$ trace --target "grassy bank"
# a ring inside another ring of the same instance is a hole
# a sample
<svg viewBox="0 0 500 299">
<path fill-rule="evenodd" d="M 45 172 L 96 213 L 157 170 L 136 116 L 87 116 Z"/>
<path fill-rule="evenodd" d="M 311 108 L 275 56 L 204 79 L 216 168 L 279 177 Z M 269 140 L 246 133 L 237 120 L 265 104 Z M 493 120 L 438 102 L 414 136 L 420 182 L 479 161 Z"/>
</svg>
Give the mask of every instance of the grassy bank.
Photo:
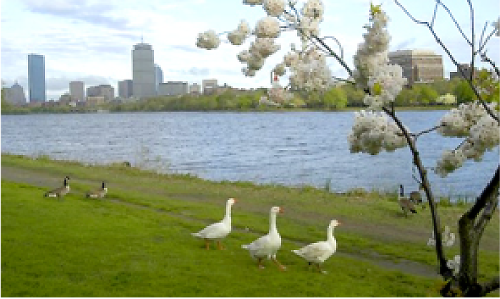
<svg viewBox="0 0 500 299">
<path fill-rule="evenodd" d="M 311 188 L 289 188 L 278 186 L 259 186 L 249 183 L 210 182 L 187 176 L 161 175 L 121 166 L 86 166 L 76 163 L 2 155 L 2 296 L 289 296 L 435 296 L 440 280 L 435 274 L 435 252 L 426 245 L 431 229 L 428 211 L 424 210 L 407 218 L 402 216 L 395 200 L 396 196 L 362 192 L 338 195 Z M 269 261 L 265 270 L 259 270 L 246 252 L 239 247 L 268 231 L 268 209 L 274 205 L 284 206 L 285 214 L 278 216 L 278 228 L 284 241 L 277 258 L 289 268 L 283 274 Z M 325 239 L 327 222 L 334 217 L 344 224 L 335 230 L 339 251 L 323 266 L 329 272 L 326 276 L 308 270 L 305 262 L 289 251 L 303 244 Z M 227 250 L 204 250 L 202 242 L 189 234 L 223 217 L 224 202 L 229 196 L 240 199 L 233 209 L 233 231 L 225 242 Z M 485 232 L 480 253 L 480 276 L 490 277 L 499 271 L 498 255 L 499 225 L 497 212 Z M 72 192 L 62 201 L 41 197 L 45 191 L 60 184 L 65 175 L 70 175 Z M 450 225 L 456 233 L 455 221 L 466 206 L 444 206 L 440 208 L 443 224 Z M 101 180 L 106 180 L 110 191 L 106 199 L 97 201 L 83 198 L 84 192 L 99 185 Z M 446 251 L 451 259 L 458 251 L 458 243 Z"/>
</svg>

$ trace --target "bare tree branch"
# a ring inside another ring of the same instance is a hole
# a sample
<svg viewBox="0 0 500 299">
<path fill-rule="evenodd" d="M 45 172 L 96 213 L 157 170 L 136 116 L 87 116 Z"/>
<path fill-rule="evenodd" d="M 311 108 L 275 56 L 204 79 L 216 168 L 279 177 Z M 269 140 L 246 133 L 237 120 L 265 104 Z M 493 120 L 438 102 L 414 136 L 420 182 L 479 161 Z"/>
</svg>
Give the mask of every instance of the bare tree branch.
<svg viewBox="0 0 500 299">
<path fill-rule="evenodd" d="M 429 133 L 433 131 L 438 129 L 444 125 L 438 125 L 434 127 L 420 132 L 418 133 L 416 133 L 410 134 L 416 139 L 422 135 L 428 133 Z"/>
<path fill-rule="evenodd" d="M 480 102 L 489 115 L 494 119 L 500 124 L 500 120 L 496 114 L 490 108 L 485 101 L 483 101 L 480 93 L 477 89 L 472 80 L 469 80 L 466 75 L 465 72 L 455 58 L 441 40 L 429 22 L 422 21 L 418 20 L 411 14 L 408 11 L 398 0 L 394 0 L 395 2 L 411 20 L 417 24 L 426 26 L 429 30 L 433 36 L 436 41 L 441 47 L 445 52 L 453 63 L 457 68 L 461 74 L 463 78 L 467 79 L 467 81 L 474 92 L 474 93 L 479 100 L 480 98 Z M 463 34 L 460 27 L 457 27 L 462 34 Z M 470 6 L 472 6 L 469 0 L 468 2 Z M 445 8 L 444 4 L 441 5 Z"/>
<path fill-rule="evenodd" d="M 487 62 L 492 66 L 496 73 L 499 78 L 500 76 L 500 69 L 496 66 L 495 62 L 494 62 L 488 57 L 487 57 L 485 53 L 482 53 L 481 55 L 482 61 Z"/>
<path fill-rule="evenodd" d="M 470 66 L 472 71 L 470 73 L 470 79 L 469 77 L 470 82 L 472 82 L 474 78 L 475 62 L 476 55 L 475 50 L 475 31 L 474 16 L 474 12 L 472 4 L 470 0 L 467 0 L 468 6 L 469 4 L 471 27 L 471 59 Z"/>
</svg>

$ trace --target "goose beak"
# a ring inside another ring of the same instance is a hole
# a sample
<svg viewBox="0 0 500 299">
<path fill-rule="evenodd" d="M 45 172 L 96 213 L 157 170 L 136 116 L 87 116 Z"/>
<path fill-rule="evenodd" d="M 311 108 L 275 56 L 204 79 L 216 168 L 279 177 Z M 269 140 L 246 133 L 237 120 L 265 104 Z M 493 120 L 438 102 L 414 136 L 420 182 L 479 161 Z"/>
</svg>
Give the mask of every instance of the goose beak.
<svg viewBox="0 0 500 299">
<path fill-rule="evenodd" d="M 235 204 L 236 203 L 239 201 L 235 198 L 233 198 Z"/>
<path fill-rule="evenodd" d="M 284 209 L 281 207 L 279 207 L 279 213 L 282 214 L 284 213 Z"/>
</svg>

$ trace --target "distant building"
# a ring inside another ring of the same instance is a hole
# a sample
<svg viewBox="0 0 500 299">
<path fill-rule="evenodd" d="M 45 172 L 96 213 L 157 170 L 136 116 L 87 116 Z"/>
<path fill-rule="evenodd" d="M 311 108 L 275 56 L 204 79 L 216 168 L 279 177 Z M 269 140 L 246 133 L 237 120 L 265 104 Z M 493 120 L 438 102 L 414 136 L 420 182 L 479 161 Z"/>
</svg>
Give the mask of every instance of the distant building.
<svg viewBox="0 0 500 299">
<path fill-rule="evenodd" d="M 189 89 L 189 93 L 194 95 L 198 95 L 201 94 L 201 86 L 197 83 L 192 83 L 194 84 L 190 85 Z"/>
<path fill-rule="evenodd" d="M 466 78 L 470 78 L 471 74 L 472 70 L 473 71 L 470 65 L 471 64 L 459 64 L 459 66 L 465 74 Z M 451 80 L 458 77 L 459 78 L 463 79 L 464 78 L 458 67 L 457 66 L 457 71 L 454 72 L 450 72 L 450 80 Z M 476 73 L 478 69 L 474 69 L 474 73 Z"/>
<path fill-rule="evenodd" d="M 43 55 L 35 54 L 28 54 L 28 80 L 29 102 L 46 102 L 46 93 L 45 70 L 45 63 Z"/>
<path fill-rule="evenodd" d="M 69 84 L 69 94 L 71 98 L 72 101 L 79 102 L 85 101 L 84 82 L 82 81 L 71 81 Z"/>
<path fill-rule="evenodd" d="M 65 93 L 61 95 L 59 99 L 59 104 L 62 105 L 69 105 L 70 102 L 72 102 L 72 98 L 70 94 L 71 93 Z"/>
<path fill-rule="evenodd" d="M 138 98 L 143 98 L 155 96 L 157 94 L 155 85 L 156 81 L 155 78 L 154 57 L 154 53 L 151 45 L 147 44 L 141 42 L 141 43 L 134 45 L 132 52 L 132 64 L 133 86 L 133 95 Z"/>
<path fill-rule="evenodd" d="M 13 87 L 7 88 L 5 90 L 5 97 L 6 101 L 14 105 L 24 105 L 27 103 L 23 87 L 16 82 L 16 83 L 11 86 Z"/>
<path fill-rule="evenodd" d="M 110 101 L 114 99 L 114 88 L 110 85 L 100 85 L 98 86 L 92 86 L 87 88 L 87 102 L 90 97 L 103 97 L 105 101 Z"/>
<path fill-rule="evenodd" d="M 120 98 L 126 99 L 132 97 L 133 93 L 133 81 L 131 80 L 124 80 L 118 82 L 118 93 Z"/>
<path fill-rule="evenodd" d="M 438 79 L 443 79 L 444 75 L 442 56 L 428 50 L 399 50 L 394 52 L 390 52 L 388 55 L 390 63 L 400 65 L 403 70 L 403 77 L 407 78 L 408 82 L 407 81 L 408 86 L 412 86 L 415 83 L 419 83 L 432 82 Z"/>
<path fill-rule="evenodd" d="M 97 106 L 105 103 L 106 102 L 106 98 L 102 96 L 87 96 L 87 103 L 86 101 L 87 106 Z"/>
<path fill-rule="evenodd" d="M 202 81 L 202 84 L 203 94 L 207 95 L 212 94 L 214 94 L 217 90 L 217 80 L 215 79 L 206 79 Z"/>
<path fill-rule="evenodd" d="M 163 96 L 171 96 L 184 95 L 188 93 L 188 84 L 187 82 L 179 81 L 168 81 L 164 83 L 160 83 L 159 87 L 159 91 L 158 95 Z"/>
<path fill-rule="evenodd" d="M 155 84 L 156 92 L 158 95 L 159 89 L 159 84 L 162 83 L 163 83 L 163 72 L 160 66 L 156 64 L 155 65 Z"/>
</svg>

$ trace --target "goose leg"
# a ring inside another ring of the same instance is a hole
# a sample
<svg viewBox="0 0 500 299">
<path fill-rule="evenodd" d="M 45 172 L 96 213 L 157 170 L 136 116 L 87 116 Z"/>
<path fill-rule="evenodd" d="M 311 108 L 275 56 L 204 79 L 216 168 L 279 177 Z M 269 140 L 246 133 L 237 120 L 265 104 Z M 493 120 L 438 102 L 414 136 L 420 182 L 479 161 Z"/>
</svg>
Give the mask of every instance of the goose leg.
<svg viewBox="0 0 500 299">
<path fill-rule="evenodd" d="M 209 245 L 209 240 L 207 239 L 205 239 L 205 244 L 206 250 L 209 250 L 210 244 Z"/>
<path fill-rule="evenodd" d="M 262 258 L 257 258 L 258 264 L 259 269 L 264 269 L 265 267 L 261 264 L 262 260 Z"/>
<path fill-rule="evenodd" d="M 316 265 L 320 273 L 326 274 L 328 272 L 321 269 L 321 266 L 318 262 Z"/>
<path fill-rule="evenodd" d="M 286 269 L 286 267 L 279 263 L 279 262 L 276 258 L 272 258 L 273 262 L 278 266 L 281 271 L 285 271 Z"/>
<path fill-rule="evenodd" d="M 223 245 L 221 244 L 220 240 L 217 240 L 217 246 L 219 250 L 224 250 L 225 249 Z"/>
</svg>

